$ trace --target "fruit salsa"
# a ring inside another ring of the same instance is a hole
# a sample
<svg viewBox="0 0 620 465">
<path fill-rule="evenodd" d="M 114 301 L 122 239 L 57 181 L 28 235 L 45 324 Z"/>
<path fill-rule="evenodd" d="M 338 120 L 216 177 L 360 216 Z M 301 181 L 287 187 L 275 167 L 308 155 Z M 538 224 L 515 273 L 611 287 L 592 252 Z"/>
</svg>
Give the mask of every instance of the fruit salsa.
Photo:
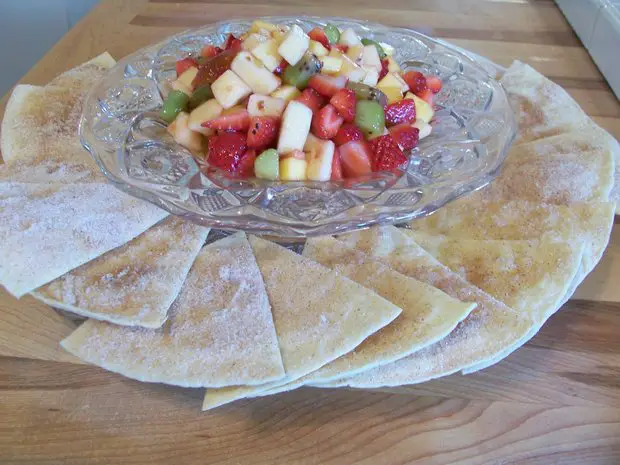
<svg viewBox="0 0 620 465">
<path fill-rule="evenodd" d="M 169 124 L 168 131 L 175 141 L 198 157 L 206 157 L 208 164 L 240 177 L 253 177 L 276 181 L 326 181 L 360 177 L 376 171 L 392 171 L 407 163 L 407 153 L 432 131 L 430 123 L 433 116 L 433 95 L 440 91 L 442 84 L 439 78 L 416 71 L 403 72 L 392 57 L 394 50 L 391 45 L 360 37 L 353 29 L 340 30 L 335 26 L 316 27 L 307 33 L 298 26 L 277 25 L 257 20 L 239 38 L 230 34 L 222 47 L 207 44 L 197 56 L 189 56 L 176 62 L 177 79 L 169 83 L 170 91 L 160 112 L 160 117 Z"/>
</svg>

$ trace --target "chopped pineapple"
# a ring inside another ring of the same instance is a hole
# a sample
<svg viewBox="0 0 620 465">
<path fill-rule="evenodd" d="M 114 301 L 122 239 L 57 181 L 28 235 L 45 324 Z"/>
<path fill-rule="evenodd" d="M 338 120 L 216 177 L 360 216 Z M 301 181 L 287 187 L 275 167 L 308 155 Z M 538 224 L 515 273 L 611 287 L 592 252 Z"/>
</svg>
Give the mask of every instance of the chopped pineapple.
<svg viewBox="0 0 620 465">
<path fill-rule="evenodd" d="M 258 33 L 252 33 L 243 41 L 242 45 L 245 50 L 251 51 L 257 47 L 261 44 L 267 41 L 268 39 L 267 37 Z"/>
<path fill-rule="evenodd" d="M 316 41 L 312 40 L 310 40 L 309 51 L 318 57 L 322 57 L 328 55 L 329 51 L 320 43 Z"/>
<path fill-rule="evenodd" d="M 181 111 L 175 120 L 174 134 L 174 138 L 177 143 L 183 146 L 193 153 L 198 154 L 203 154 L 203 146 L 204 140 L 201 134 L 193 131 L 188 127 L 189 118 L 189 114 Z"/>
<path fill-rule="evenodd" d="M 339 74 L 346 76 L 350 81 L 355 82 L 361 82 L 364 78 L 367 72 L 356 64 L 345 55 L 342 55 L 342 66 Z"/>
<path fill-rule="evenodd" d="M 278 26 L 275 25 L 261 20 L 257 20 L 253 21 L 251 26 L 249 30 L 249 32 L 260 32 L 261 29 L 268 30 L 266 31 L 272 32 L 278 29 Z"/>
<path fill-rule="evenodd" d="M 421 121 L 425 123 L 430 123 L 434 115 L 434 111 L 431 105 L 427 102 L 410 92 L 408 92 L 404 98 L 413 99 L 415 103 L 416 113 L 416 121 Z"/>
<path fill-rule="evenodd" d="M 271 39 L 267 41 L 260 44 L 251 51 L 254 56 L 259 59 L 268 70 L 272 72 L 278 67 L 282 59 L 282 58 L 278 52 L 278 44 L 275 39 Z"/>
<path fill-rule="evenodd" d="M 342 67 L 343 61 L 342 59 L 330 56 L 326 56 L 319 58 L 319 59 L 322 64 L 321 72 L 327 74 L 335 74 L 339 72 Z"/>
<path fill-rule="evenodd" d="M 178 90 L 190 95 L 192 94 L 192 83 L 198 72 L 198 68 L 194 67 L 190 67 L 184 72 L 174 81 L 171 83 L 171 87 L 175 90 Z"/>
<path fill-rule="evenodd" d="M 361 60 L 364 49 L 364 47 L 361 43 L 356 45 L 349 47 L 345 55 L 354 62 L 358 64 L 359 64 L 360 60 Z"/>
<path fill-rule="evenodd" d="M 301 91 L 294 86 L 286 85 L 282 86 L 274 92 L 270 93 L 271 97 L 282 99 L 288 102 L 292 100 L 301 95 Z"/>
<path fill-rule="evenodd" d="M 380 87 L 377 84 L 377 88 L 383 92 L 387 97 L 388 99 L 388 103 L 394 103 L 402 99 L 403 96 L 401 91 L 400 88 L 394 87 Z"/>
<path fill-rule="evenodd" d="M 281 84 L 281 79 L 264 67 L 262 63 L 248 52 L 244 51 L 238 53 L 230 65 L 230 69 L 246 83 L 251 88 L 252 92 L 260 94 L 267 95 L 276 90 Z"/>
<path fill-rule="evenodd" d="M 377 87 L 381 89 L 384 87 L 388 88 L 389 87 L 394 87 L 399 88 L 402 92 L 406 92 L 410 89 L 407 84 L 399 74 L 390 72 L 378 83 Z"/>
<path fill-rule="evenodd" d="M 308 163 L 305 159 L 297 158 L 293 156 L 288 156 L 280 159 L 279 166 L 279 170 L 280 180 L 287 181 L 305 180 Z"/>
<path fill-rule="evenodd" d="M 388 71 L 391 73 L 397 73 L 401 71 L 401 69 L 397 62 L 390 56 L 386 59 L 388 60 Z"/>
<path fill-rule="evenodd" d="M 211 135 L 214 131 L 209 128 L 202 127 L 202 123 L 219 117 L 222 113 L 223 109 L 216 99 L 210 99 L 205 102 L 193 110 L 190 114 L 188 122 L 188 127 L 193 131 L 198 132 L 207 136 Z"/>
<path fill-rule="evenodd" d="M 284 39 L 286 36 L 287 31 L 288 33 L 288 28 L 280 25 L 281 26 L 277 26 L 275 30 L 271 32 L 272 37 L 273 37 L 279 45 Z"/>
</svg>

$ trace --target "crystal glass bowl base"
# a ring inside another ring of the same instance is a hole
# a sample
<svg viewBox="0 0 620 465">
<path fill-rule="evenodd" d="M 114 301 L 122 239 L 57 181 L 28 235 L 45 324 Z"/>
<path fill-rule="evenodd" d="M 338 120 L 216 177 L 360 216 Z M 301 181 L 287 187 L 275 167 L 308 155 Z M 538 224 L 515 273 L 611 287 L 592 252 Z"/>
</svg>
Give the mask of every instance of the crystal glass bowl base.
<svg viewBox="0 0 620 465">
<path fill-rule="evenodd" d="M 172 213 L 210 227 L 286 237 L 303 237 L 340 233 L 372 225 L 401 222 L 431 213 L 453 199 L 486 185 L 494 178 L 516 133 L 515 118 L 505 93 L 489 64 L 451 46 L 411 30 L 340 18 L 288 17 L 263 17 L 265 21 L 282 24 L 297 24 L 305 30 L 331 23 L 342 29 L 352 27 L 360 36 L 391 44 L 395 49 L 394 58 L 404 71 L 415 69 L 441 78 L 444 87 L 435 97 L 436 112 L 432 124 L 434 132 L 409 153 L 409 164 L 397 173 L 375 173 L 367 178 L 334 182 L 271 182 L 258 179 L 236 179 L 195 158 L 168 135 L 158 113 L 166 93 L 165 82 L 175 75 L 175 61 L 199 50 L 206 44 L 222 44 L 229 33 L 240 34 L 250 26 L 252 19 L 231 20 L 184 32 L 141 50 L 121 60 L 91 92 L 85 105 L 80 126 L 80 138 L 111 182 L 128 193 L 151 202 Z"/>
</svg>

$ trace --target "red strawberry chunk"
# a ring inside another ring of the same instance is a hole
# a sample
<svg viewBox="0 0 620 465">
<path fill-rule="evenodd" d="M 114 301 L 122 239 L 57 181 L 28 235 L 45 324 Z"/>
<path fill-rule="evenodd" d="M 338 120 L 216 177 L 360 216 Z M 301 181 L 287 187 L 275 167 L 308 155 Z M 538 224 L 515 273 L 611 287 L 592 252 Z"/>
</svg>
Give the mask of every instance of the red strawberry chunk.
<svg viewBox="0 0 620 465">
<path fill-rule="evenodd" d="M 304 104 L 310 108 L 315 115 L 326 103 L 326 99 L 323 97 L 312 88 L 306 88 L 295 100 L 300 102 Z"/>
<path fill-rule="evenodd" d="M 267 148 L 275 144 L 277 140 L 280 122 L 279 118 L 272 116 L 259 116 L 250 118 L 249 127 L 247 138 L 247 146 L 253 148 Z"/>
<path fill-rule="evenodd" d="M 235 172 L 238 176 L 246 178 L 253 177 L 254 175 L 254 163 L 256 159 L 257 155 L 256 151 L 253 149 L 247 149 L 241 157 Z"/>
<path fill-rule="evenodd" d="M 224 114 L 214 119 L 203 122 L 202 125 L 204 127 L 221 131 L 247 131 L 250 124 L 250 118 L 247 110 L 243 109 L 244 110 L 235 111 L 234 113 Z"/>
<path fill-rule="evenodd" d="M 388 59 L 383 59 L 381 62 L 382 67 L 379 76 L 379 81 L 388 74 L 389 70 L 388 67 L 389 63 Z"/>
<path fill-rule="evenodd" d="M 428 87 L 434 94 L 438 93 L 441 89 L 442 87 L 442 83 L 441 79 L 435 76 L 428 76 L 430 77 L 426 77 L 426 82 Z"/>
<path fill-rule="evenodd" d="M 247 148 L 246 143 L 246 135 L 238 132 L 224 132 L 217 135 L 209 137 L 208 142 L 208 163 L 211 165 L 233 173 L 236 169 L 242 156 L 245 152 Z"/>
<path fill-rule="evenodd" d="M 224 45 L 224 49 L 227 50 L 233 50 L 240 51 L 242 48 L 242 41 L 234 36 L 233 34 L 229 34 L 226 41 Z"/>
<path fill-rule="evenodd" d="M 223 51 L 220 47 L 215 46 L 208 44 L 210 45 L 206 45 L 201 49 L 200 54 L 203 57 L 207 58 L 211 58 L 217 55 Z"/>
<path fill-rule="evenodd" d="M 187 70 L 192 67 L 198 67 L 198 64 L 196 60 L 190 57 L 188 57 L 183 59 L 176 62 L 176 69 L 177 77 L 184 73 Z"/>
<path fill-rule="evenodd" d="M 323 74 L 315 74 L 310 79 L 308 85 L 315 90 L 321 95 L 329 98 L 335 95 L 339 90 L 344 88 L 347 82 L 347 78 L 344 76 L 331 76 Z"/>
<path fill-rule="evenodd" d="M 427 88 L 427 82 L 425 76 L 421 72 L 415 71 L 407 71 L 403 76 L 403 78 L 409 87 L 410 91 L 416 94 L 423 91 Z"/>
<path fill-rule="evenodd" d="M 359 128 L 353 124 L 349 123 L 345 123 L 340 127 L 333 140 L 337 147 L 345 144 L 348 142 L 363 139 L 363 134 Z"/>
<path fill-rule="evenodd" d="M 430 104 L 432 107 L 433 103 L 434 94 L 431 89 L 427 89 L 423 91 L 416 94 L 420 98 Z"/>
<path fill-rule="evenodd" d="M 334 106 L 327 104 L 313 116 L 311 126 L 312 133 L 317 137 L 324 139 L 330 139 L 334 137 L 345 120 L 339 115 Z"/>
<path fill-rule="evenodd" d="M 332 162 L 331 175 L 330 180 L 343 180 L 342 165 L 339 150 L 340 149 L 336 148 L 333 155 Z"/>
<path fill-rule="evenodd" d="M 308 34 L 309 38 L 316 41 L 320 43 L 326 48 L 330 51 L 331 47 L 329 41 L 323 29 L 322 29 L 318 27 L 314 27 Z"/>
<path fill-rule="evenodd" d="M 357 140 L 355 141 L 351 141 L 339 147 L 340 158 L 344 177 L 349 178 L 356 177 L 370 173 L 372 172 L 371 161 L 372 153 L 366 141 L 364 140 Z"/>
<path fill-rule="evenodd" d="M 407 162 L 407 158 L 399 147 L 397 143 L 391 135 L 388 134 L 372 139 L 369 143 L 373 156 L 372 165 L 373 171 L 390 171 L 399 167 Z"/>
<path fill-rule="evenodd" d="M 404 123 L 411 123 L 415 121 L 416 115 L 416 109 L 414 99 L 404 99 L 391 104 L 390 104 L 385 107 L 385 121 L 388 126 Z"/>
<path fill-rule="evenodd" d="M 419 129 L 413 127 L 406 123 L 403 123 L 398 125 L 394 126 L 389 129 L 389 133 L 403 150 L 410 150 L 417 146 L 419 139 Z"/>
<path fill-rule="evenodd" d="M 330 102 L 337 110 L 339 114 L 343 117 L 346 122 L 350 122 L 354 121 L 356 112 L 356 101 L 357 103 L 355 92 L 351 89 L 344 88 L 337 91 L 330 100 Z"/>
<path fill-rule="evenodd" d="M 277 75 L 280 76 L 286 68 L 288 66 L 288 62 L 284 59 L 283 58 L 273 72 Z"/>
</svg>

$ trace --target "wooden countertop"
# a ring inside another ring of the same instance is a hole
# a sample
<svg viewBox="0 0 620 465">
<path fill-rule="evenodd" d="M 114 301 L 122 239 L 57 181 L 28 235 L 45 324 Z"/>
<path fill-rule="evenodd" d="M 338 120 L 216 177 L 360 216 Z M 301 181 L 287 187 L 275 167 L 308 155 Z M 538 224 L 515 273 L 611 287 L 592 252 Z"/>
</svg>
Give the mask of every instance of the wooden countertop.
<svg viewBox="0 0 620 465">
<path fill-rule="evenodd" d="M 203 464 L 310 464 L 387 463 L 444 464 L 619 464 L 620 456 L 620 230 L 616 229 L 602 262 L 559 313 L 555 315 L 532 341 L 501 363 L 480 373 L 465 377 L 457 375 L 420 385 L 379 392 L 303 389 L 278 396 L 238 402 L 207 413 L 200 412 L 203 391 L 140 383 L 81 363 L 58 348 L 58 341 L 72 331 L 74 324 L 30 297 L 17 301 L 0 290 L 0 463 L 5 464 Z M 413 28 L 448 40 L 506 66 L 517 58 L 529 63 L 565 87 L 597 122 L 620 138 L 620 105 L 552 0 L 334 0 L 260 0 L 256 2 L 192 0 L 104 0 L 70 32 L 21 80 L 25 83 L 43 84 L 61 72 L 107 50 L 117 58 L 180 30 L 232 17 L 278 14 L 305 14 L 349 16 Z"/>
</svg>

